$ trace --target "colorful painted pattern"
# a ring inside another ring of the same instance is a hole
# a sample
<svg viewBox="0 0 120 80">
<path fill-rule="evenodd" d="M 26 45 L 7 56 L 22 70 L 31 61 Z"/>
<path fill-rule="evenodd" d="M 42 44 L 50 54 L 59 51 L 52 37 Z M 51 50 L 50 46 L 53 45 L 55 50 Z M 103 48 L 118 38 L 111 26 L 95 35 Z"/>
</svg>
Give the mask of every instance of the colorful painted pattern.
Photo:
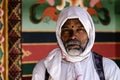
<svg viewBox="0 0 120 80">
<path fill-rule="evenodd" d="M 3 5 L 4 7 L 4 1 L 2 0 L 0 0 L 0 80 L 5 80 L 5 75 L 4 75 L 6 67 L 5 66 L 6 64 L 4 60 L 5 59 L 4 55 L 5 57 L 5 46 L 4 48 L 5 44 L 5 33 L 4 35 L 5 30 L 4 32 L 5 29 L 4 22 L 5 24 L 4 19 L 4 10 Z"/>
<path fill-rule="evenodd" d="M 93 17 L 97 31 L 96 36 L 96 40 L 95 45 L 93 48 L 93 50 L 99 53 L 116 61 L 116 63 L 120 66 L 120 37 L 120 26 L 119 28 L 120 22 L 119 24 L 120 17 L 119 0 L 108 0 L 108 5 L 105 5 L 105 4 L 101 2 L 103 0 L 0 0 L 0 80 L 31 80 L 32 72 L 34 67 L 37 62 L 38 61 L 47 56 L 48 53 L 53 49 L 57 47 L 58 47 L 56 41 L 54 27 L 60 11 L 65 7 L 74 5 L 77 6 L 81 6 L 85 8 L 92 15 L 94 15 L 98 17 Z M 112 8 L 113 10 L 113 6 L 115 7 L 114 12 L 110 8 Z M 30 9 L 26 9 L 26 4 L 28 8 Z M 106 6 L 111 7 L 109 8 Z M 30 6 L 28 5 L 31 4 Z"/>
</svg>

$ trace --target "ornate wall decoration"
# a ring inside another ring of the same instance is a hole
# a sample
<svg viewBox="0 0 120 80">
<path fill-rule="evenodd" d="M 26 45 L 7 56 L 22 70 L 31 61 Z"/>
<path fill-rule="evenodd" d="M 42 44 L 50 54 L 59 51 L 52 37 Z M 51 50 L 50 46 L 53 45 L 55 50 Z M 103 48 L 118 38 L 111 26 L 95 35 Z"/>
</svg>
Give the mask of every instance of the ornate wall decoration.
<svg viewBox="0 0 120 80">
<path fill-rule="evenodd" d="M 21 66 L 22 53 L 21 48 L 21 17 L 22 13 L 21 9 L 22 3 L 21 5 L 22 0 L 8 0 L 8 58 L 9 62 L 8 67 L 9 67 L 8 72 L 9 72 L 8 76 L 9 80 L 21 80 L 21 75 L 22 71 Z"/>
<path fill-rule="evenodd" d="M 119 28 L 120 22 L 119 24 L 120 18 L 120 11 L 119 6 L 120 0 L 68 0 L 0 0 L 0 80 L 31 80 L 33 68 L 38 61 L 47 56 L 48 53 L 53 49 L 57 47 L 58 47 L 56 41 L 57 43 L 55 36 L 55 25 L 59 14 L 62 9 L 68 6 L 80 6 L 86 9 L 92 16 L 95 23 L 96 31 L 96 40 L 95 45 L 92 49 L 99 53 L 103 55 L 112 59 L 120 66 L 120 37 L 120 26 Z"/>
</svg>

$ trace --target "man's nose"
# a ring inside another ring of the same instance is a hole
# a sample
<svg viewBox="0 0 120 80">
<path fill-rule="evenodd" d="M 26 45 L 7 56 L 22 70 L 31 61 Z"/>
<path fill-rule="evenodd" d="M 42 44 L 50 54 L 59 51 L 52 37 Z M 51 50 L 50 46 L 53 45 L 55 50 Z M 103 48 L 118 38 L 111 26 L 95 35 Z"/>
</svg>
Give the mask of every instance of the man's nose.
<svg viewBox="0 0 120 80">
<path fill-rule="evenodd" d="M 76 32 L 74 30 L 71 35 L 71 39 L 76 39 Z"/>
</svg>

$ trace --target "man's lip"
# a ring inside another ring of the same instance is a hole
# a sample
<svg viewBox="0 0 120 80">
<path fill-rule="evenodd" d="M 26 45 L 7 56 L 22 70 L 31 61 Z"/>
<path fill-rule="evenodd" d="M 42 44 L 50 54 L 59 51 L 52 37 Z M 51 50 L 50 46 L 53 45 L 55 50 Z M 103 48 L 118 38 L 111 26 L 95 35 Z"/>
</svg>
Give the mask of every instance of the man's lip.
<svg viewBox="0 0 120 80">
<path fill-rule="evenodd" d="M 67 45 L 68 48 L 80 48 L 80 45 L 73 44 L 71 45 Z"/>
<path fill-rule="evenodd" d="M 78 44 L 67 44 L 67 47 L 72 46 L 81 46 Z"/>
</svg>

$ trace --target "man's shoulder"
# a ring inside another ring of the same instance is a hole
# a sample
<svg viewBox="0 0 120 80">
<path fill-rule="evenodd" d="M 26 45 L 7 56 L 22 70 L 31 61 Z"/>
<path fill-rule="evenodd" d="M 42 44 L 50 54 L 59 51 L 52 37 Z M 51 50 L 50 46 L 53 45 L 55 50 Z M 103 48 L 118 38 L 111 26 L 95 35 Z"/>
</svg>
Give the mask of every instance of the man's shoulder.
<svg viewBox="0 0 120 80">
<path fill-rule="evenodd" d="M 36 75 L 37 75 L 41 76 L 40 75 L 45 74 L 45 70 L 46 70 L 44 63 L 44 59 L 43 59 L 38 62 L 36 64 L 34 68 L 32 73 L 34 77 Z M 44 76 L 45 75 L 43 75 L 43 76 Z"/>
<path fill-rule="evenodd" d="M 44 58 L 40 60 L 36 63 L 36 67 L 38 65 L 39 66 L 40 65 L 44 65 L 44 62 L 45 58 Z"/>
<path fill-rule="evenodd" d="M 99 54 L 98 53 L 94 53 L 95 56 L 97 54 L 97 58 L 102 57 L 102 62 L 104 70 L 109 70 L 113 69 L 118 68 L 118 66 L 115 62 L 115 61 L 109 58 L 103 56 Z"/>
<path fill-rule="evenodd" d="M 103 58 L 103 63 L 104 71 L 106 78 L 107 79 L 111 78 L 115 78 L 115 77 L 120 79 L 120 77 L 117 75 L 120 74 L 120 69 L 116 63 L 111 59 L 104 57 Z M 118 79 L 117 78 L 117 80 L 118 80 Z"/>
<path fill-rule="evenodd" d="M 35 68 L 40 68 L 43 67 L 41 68 L 45 67 L 44 61 L 46 60 L 47 56 L 46 57 L 40 60 L 36 63 Z M 58 48 L 53 49 L 50 53 L 47 54 L 49 55 L 55 52 L 61 50 Z"/>
<path fill-rule="evenodd" d="M 116 64 L 113 60 L 109 58 L 103 57 L 103 65 L 116 65 Z"/>
<path fill-rule="evenodd" d="M 116 61 L 113 61 L 113 60 L 109 58 L 103 57 L 103 66 L 105 70 L 110 70 L 119 69 L 118 65 L 114 62 Z"/>
<path fill-rule="evenodd" d="M 103 56 L 97 53 L 92 52 L 95 54 L 93 55 L 97 55 L 97 59 L 98 57 L 102 57 L 103 64 L 103 68 L 105 66 L 111 66 L 109 67 L 116 66 L 117 66 L 115 62 L 111 59 Z"/>
</svg>

